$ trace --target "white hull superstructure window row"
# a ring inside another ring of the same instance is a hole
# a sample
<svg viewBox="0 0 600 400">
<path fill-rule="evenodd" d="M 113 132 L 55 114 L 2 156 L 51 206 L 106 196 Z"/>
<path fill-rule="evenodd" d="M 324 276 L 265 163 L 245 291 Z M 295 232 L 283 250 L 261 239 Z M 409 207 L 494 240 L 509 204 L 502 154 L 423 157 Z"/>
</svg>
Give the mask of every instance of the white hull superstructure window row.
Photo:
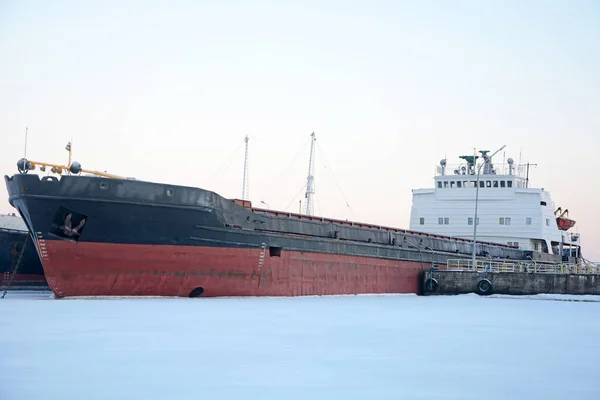
<svg viewBox="0 0 600 400">
<path fill-rule="evenodd" d="M 413 189 L 413 201 L 411 213 L 410 229 L 427 233 L 445 235 L 465 239 L 473 239 L 476 231 L 477 240 L 505 244 L 528 250 L 569 257 L 575 254 L 579 257 L 579 234 L 567 232 L 576 222 L 568 218 L 568 210 L 555 209 L 549 192 L 543 188 L 531 188 L 529 184 L 529 164 L 515 166 L 511 157 L 499 168 L 495 167 L 487 150 L 480 151 L 483 162 L 477 163 L 479 155 L 461 156 L 465 163 L 454 166 L 447 165 L 444 158 L 436 168 L 433 188 Z M 476 228 L 473 221 L 477 221 Z"/>
<path fill-rule="evenodd" d="M 511 225 L 512 217 L 498 217 L 498 225 Z M 450 225 L 450 217 L 438 217 L 437 221 L 438 225 Z M 529 217 L 525 217 L 525 225 L 532 225 L 533 218 Z M 473 225 L 474 217 L 467 217 L 467 225 Z M 419 217 L 419 225 L 425 225 L 425 217 Z M 550 219 L 546 217 L 545 221 L 547 226 L 550 226 Z M 480 222 L 479 216 L 477 219 L 477 226 Z"/>
<path fill-rule="evenodd" d="M 426 224 L 426 217 L 419 217 L 419 227 L 411 226 L 411 230 L 424 231 L 429 233 L 433 233 L 453 236 L 468 239 L 472 238 L 473 232 L 473 217 L 460 217 L 460 219 L 448 217 L 437 217 L 432 216 L 429 220 L 434 221 L 430 224 Z M 515 231 L 504 231 L 502 237 L 496 237 L 499 231 L 487 232 L 481 230 L 481 224 L 479 216 L 477 220 L 478 229 L 480 229 L 479 240 L 505 244 L 519 248 L 540 251 L 544 246 L 540 245 L 540 240 L 532 240 L 529 242 L 525 240 L 519 241 Z M 509 229 L 518 228 L 518 224 L 514 224 L 511 217 L 499 217 L 493 222 L 489 221 L 489 224 L 494 224 L 503 225 Z M 528 217 L 523 221 L 525 226 L 532 224 L 533 219 Z M 441 225 L 454 225 L 442 231 Z M 426 225 L 438 224 L 438 230 L 432 227 Z M 467 227 L 469 229 L 459 229 Z"/>
<path fill-rule="evenodd" d="M 437 189 L 445 189 L 449 188 L 452 189 L 471 188 L 475 188 L 477 184 L 477 180 L 466 181 L 468 180 L 437 180 Z M 482 180 L 478 182 L 479 188 L 512 188 L 514 180 Z M 524 187 L 524 183 L 518 179 L 515 187 Z"/>
</svg>

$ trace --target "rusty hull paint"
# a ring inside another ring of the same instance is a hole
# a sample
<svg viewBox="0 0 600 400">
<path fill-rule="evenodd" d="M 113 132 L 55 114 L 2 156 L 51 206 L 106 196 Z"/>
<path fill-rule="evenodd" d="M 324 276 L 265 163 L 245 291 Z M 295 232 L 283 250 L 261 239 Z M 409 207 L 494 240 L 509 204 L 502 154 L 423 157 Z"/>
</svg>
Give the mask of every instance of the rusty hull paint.
<svg viewBox="0 0 600 400">
<path fill-rule="evenodd" d="M 419 293 L 421 272 L 428 264 L 423 263 L 341 255 L 283 250 L 280 257 L 270 256 L 268 248 L 264 250 L 264 260 L 261 264 L 262 249 L 228 248 L 197 246 L 141 245 L 98 243 L 79 243 L 57 240 L 46 240 L 47 256 L 43 260 L 46 278 L 51 289 L 57 297 L 80 296 L 173 296 L 186 297 L 196 288 L 200 287 L 204 289 L 203 297 L 224 296 L 291 296 L 378 293 Z"/>
</svg>

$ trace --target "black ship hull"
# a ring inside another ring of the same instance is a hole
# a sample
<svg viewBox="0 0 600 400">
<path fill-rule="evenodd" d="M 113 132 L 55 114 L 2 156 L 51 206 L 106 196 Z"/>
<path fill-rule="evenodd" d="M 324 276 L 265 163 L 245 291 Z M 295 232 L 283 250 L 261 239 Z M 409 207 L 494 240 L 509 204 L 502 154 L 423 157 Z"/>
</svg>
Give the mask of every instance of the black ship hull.
<svg viewBox="0 0 600 400">
<path fill-rule="evenodd" d="M 471 257 L 472 241 L 359 223 L 257 209 L 246 202 L 230 200 L 203 189 L 140 181 L 81 176 L 68 176 L 45 180 L 34 174 L 19 174 L 5 178 L 11 204 L 19 210 L 36 240 L 36 247 L 42 261 L 49 285 L 58 296 L 97 295 L 152 295 L 185 296 L 200 294 L 207 296 L 238 295 L 315 295 L 369 293 L 420 293 L 420 274 L 432 264 L 443 265 L 452 259 Z M 507 246 L 478 242 L 476 250 L 478 256 L 512 260 L 527 260 L 527 252 Z"/>
</svg>

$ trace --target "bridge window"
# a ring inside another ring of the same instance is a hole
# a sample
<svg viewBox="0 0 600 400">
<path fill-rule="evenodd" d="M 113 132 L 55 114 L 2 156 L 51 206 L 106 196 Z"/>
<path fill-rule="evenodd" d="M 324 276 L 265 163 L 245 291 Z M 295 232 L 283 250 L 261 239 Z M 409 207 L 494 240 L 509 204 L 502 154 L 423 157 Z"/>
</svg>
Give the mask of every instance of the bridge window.
<svg viewBox="0 0 600 400">
<path fill-rule="evenodd" d="M 544 201 L 542 201 L 541 200 L 540 205 L 545 206 L 548 204 Z"/>
<path fill-rule="evenodd" d="M 487 188 L 491 187 L 491 181 L 486 181 L 486 187 L 489 187 Z"/>
<path fill-rule="evenodd" d="M 448 188 L 448 181 L 444 181 L 444 188 Z"/>
<path fill-rule="evenodd" d="M 456 182 L 457 188 L 461 188 L 461 186 L 462 182 L 460 181 L 458 181 Z"/>
<path fill-rule="evenodd" d="M 455 184 L 455 181 L 450 181 L 450 188 L 454 188 Z"/>
<path fill-rule="evenodd" d="M 484 181 L 479 181 L 479 187 L 482 188 L 484 187 Z"/>
<path fill-rule="evenodd" d="M 513 182 L 511 181 L 507 181 L 507 187 L 511 188 L 513 186 Z"/>
<path fill-rule="evenodd" d="M 506 186 L 506 182 L 503 180 L 501 181 L 500 182 L 500 187 L 504 188 Z"/>
<path fill-rule="evenodd" d="M 493 181 L 493 187 L 498 188 L 496 187 L 500 187 L 498 185 L 498 181 Z"/>
<path fill-rule="evenodd" d="M 442 188 L 442 182 L 440 181 L 437 182 L 437 187 L 440 188 Z"/>
</svg>

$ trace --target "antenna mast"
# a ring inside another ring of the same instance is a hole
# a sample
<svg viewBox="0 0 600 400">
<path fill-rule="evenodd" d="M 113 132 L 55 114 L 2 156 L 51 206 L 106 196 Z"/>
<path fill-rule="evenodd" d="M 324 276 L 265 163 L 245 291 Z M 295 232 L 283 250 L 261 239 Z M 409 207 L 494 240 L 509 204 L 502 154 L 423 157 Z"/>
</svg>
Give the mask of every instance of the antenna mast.
<svg viewBox="0 0 600 400">
<path fill-rule="evenodd" d="M 72 154 L 72 143 L 73 139 L 71 137 L 71 141 L 68 142 L 65 148 L 68 152 L 68 161 L 67 165 L 69 168 L 71 164 Z"/>
<path fill-rule="evenodd" d="M 529 174 L 530 166 L 537 166 L 537 164 L 527 163 L 526 166 L 526 186 L 524 187 L 528 188 L 529 182 Z"/>
<path fill-rule="evenodd" d="M 313 172 L 314 174 L 315 152 L 314 146 L 316 139 L 315 134 L 316 133 L 312 132 L 311 137 L 311 143 L 309 165 L 309 169 L 307 178 L 306 195 L 305 193 L 306 203 L 306 208 L 305 215 L 313 215 L 313 203 L 312 198 L 315 192 L 314 185 L 314 179 Z"/>
<path fill-rule="evenodd" d="M 25 138 L 24 153 L 24 159 L 26 160 L 27 143 L 28 127 L 26 126 L 25 134 Z"/>
<path fill-rule="evenodd" d="M 245 142 L 245 153 L 244 164 L 243 179 L 243 183 L 242 200 L 248 200 L 249 192 L 248 175 L 247 177 L 248 169 L 248 143 L 249 139 L 247 135 L 246 135 L 244 140 Z"/>
</svg>

